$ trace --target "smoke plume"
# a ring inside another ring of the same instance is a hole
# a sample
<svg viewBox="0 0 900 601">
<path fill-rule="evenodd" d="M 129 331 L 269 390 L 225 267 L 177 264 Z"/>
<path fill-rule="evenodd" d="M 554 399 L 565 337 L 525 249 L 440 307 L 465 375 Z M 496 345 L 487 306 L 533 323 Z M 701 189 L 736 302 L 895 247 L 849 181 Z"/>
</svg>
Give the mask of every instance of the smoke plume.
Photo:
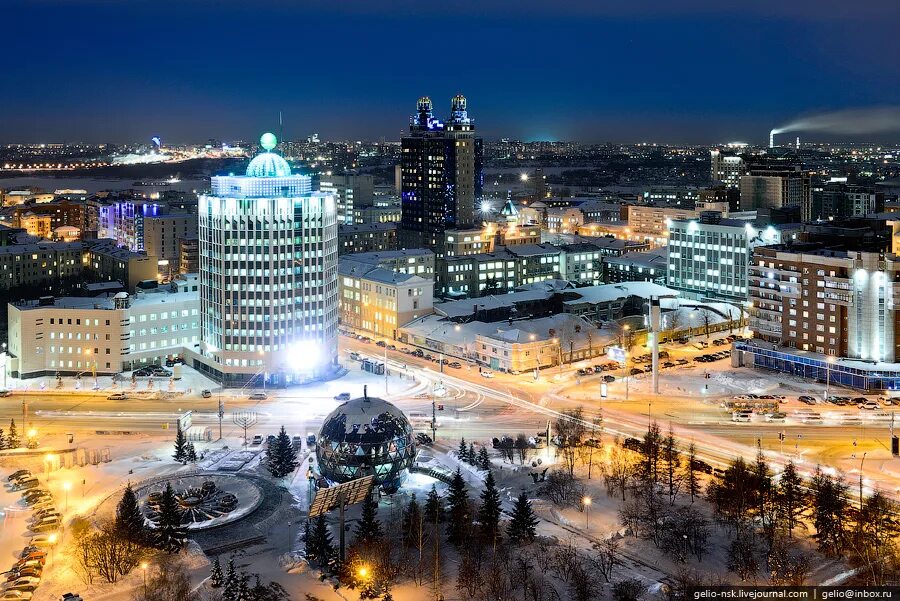
<svg viewBox="0 0 900 601">
<path fill-rule="evenodd" d="M 775 129 L 773 133 L 777 134 L 795 131 L 818 132 L 852 135 L 871 134 L 900 131 L 900 106 L 883 106 L 869 108 L 851 109 L 814 115 L 801 118 Z"/>
</svg>

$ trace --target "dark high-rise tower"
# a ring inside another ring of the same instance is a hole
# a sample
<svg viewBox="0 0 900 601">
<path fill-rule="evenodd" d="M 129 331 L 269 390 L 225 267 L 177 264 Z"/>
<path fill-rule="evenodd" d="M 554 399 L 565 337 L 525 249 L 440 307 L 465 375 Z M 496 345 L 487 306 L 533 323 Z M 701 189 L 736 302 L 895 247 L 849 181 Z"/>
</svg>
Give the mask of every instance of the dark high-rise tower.
<svg viewBox="0 0 900 601">
<path fill-rule="evenodd" d="M 473 121 L 468 117 L 465 97 L 458 95 L 451 100 L 451 115 L 446 124 L 434 118 L 431 100 L 427 97 L 419 98 L 416 115 L 410 118 L 410 134 L 401 140 L 401 188 L 402 210 L 400 242 L 404 248 L 426 247 L 443 254 L 444 234 L 445 230 L 472 227 L 475 221 L 475 206 L 482 196 L 483 176 L 483 154 L 482 139 L 475 137 Z"/>
</svg>

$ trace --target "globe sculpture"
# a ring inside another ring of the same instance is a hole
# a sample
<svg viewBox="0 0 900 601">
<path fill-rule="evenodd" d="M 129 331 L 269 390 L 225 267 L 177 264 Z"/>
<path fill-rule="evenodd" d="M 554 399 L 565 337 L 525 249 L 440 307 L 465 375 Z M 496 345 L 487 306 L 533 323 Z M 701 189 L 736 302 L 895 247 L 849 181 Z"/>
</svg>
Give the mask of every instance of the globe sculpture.
<svg viewBox="0 0 900 601">
<path fill-rule="evenodd" d="M 316 447 L 316 455 L 322 476 L 332 483 L 342 483 L 370 475 L 374 476 L 375 483 L 386 493 L 395 492 L 403 482 L 417 455 L 412 426 L 403 413 L 388 401 L 365 395 L 343 403 L 327 416 L 320 431 Z"/>
</svg>

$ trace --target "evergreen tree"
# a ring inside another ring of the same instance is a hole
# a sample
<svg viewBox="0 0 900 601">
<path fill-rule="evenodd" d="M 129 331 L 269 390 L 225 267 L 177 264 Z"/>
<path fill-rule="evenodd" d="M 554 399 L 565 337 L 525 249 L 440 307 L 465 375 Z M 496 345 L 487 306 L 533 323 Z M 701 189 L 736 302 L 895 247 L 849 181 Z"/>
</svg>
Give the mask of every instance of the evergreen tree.
<svg viewBox="0 0 900 601">
<path fill-rule="evenodd" d="M 324 515 L 319 515 L 316 520 L 312 528 L 307 524 L 308 533 L 306 536 L 306 547 L 307 559 L 316 563 L 321 567 L 327 566 L 334 556 L 335 552 L 332 536 L 328 529 L 327 523 Z"/>
<path fill-rule="evenodd" d="M 356 527 L 355 534 L 357 544 L 373 544 L 379 542 L 383 537 L 383 532 L 381 524 L 377 518 L 378 504 L 374 497 L 374 493 L 370 492 L 363 501 L 361 518 Z"/>
<path fill-rule="evenodd" d="M 845 549 L 847 542 L 847 516 L 849 507 L 848 494 L 848 486 L 840 476 L 834 478 L 817 469 L 811 482 L 812 496 L 813 519 L 816 533 L 814 537 L 817 541 L 819 550 L 829 557 L 839 557 Z"/>
<path fill-rule="evenodd" d="M 170 482 L 167 483 L 159 505 L 159 518 L 155 535 L 155 546 L 170 553 L 176 553 L 183 547 L 188 530 L 181 524 L 181 514 L 178 503 Z"/>
<path fill-rule="evenodd" d="M 293 445 L 283 425 L 278 434 L 273 442 L 269 446 L 266 453 L 266 467 L 273 477 L 280 478 L 287 476 L 291 473 L 298 467 L 297 456 L 297 452 Z"/>
<path fill-rule="evenodd" d="M 792 538 L 793 531 L 799 522 L 801 515 L 806 507 L 806 496 L 802 478 L 798 473 L 793 462 L 789 461 L 783 471 L 779 480 L 777 492 L 777 502 L 780 519 L 789 538 Z"/>
<path fill-rule="evenodd" d="M 487 448 L 486 446 L 482 446 L 479 451 L 477 461 L 476 463 L 479 468 L 484 470 L 488 470 L 491 468 L 491 464 Z"/>
<path fill-rule="evenodd" d="M 467 453 L 466 461 L 474 466 L 477 460 L 477 455 L 473 443 L 470 443 Z"/>
<path fill-rule="evenodd" d="M 449 487 L 448 502 L 447 534 L 449 542 L 460 547 L 464 543 L 469 533 L 471 525 L 471 516 L 468 491 L 465 483 L 458 468 Z"/>
<path fill-rule="evenodd" d="M 436 490 L 435 484 L 433 485 L 426 498 L 426 501 L 424 509 L 426 523 L 431 524 L 442 523 L 444 510 L 443 503 Z"/>
<path fill-rule="evenodd" d="M 499 523 L 501 512 L 501 500 L 500 495 L 496 487 L 494 478 L 492 473 L 489 470 L 485 482 L 485 488 L 481 494 L 481 504 L 478 511 L 478 520 L 482 534 L 487 541 L 495 542 L 500 533 Z"/>
<path fill-rule="evenodd" d="M 514 505 L 511 517 L 507 527 L 507 533 L 510 539 L 516 543 L 530 543 L 535 539 L 536 533 L 536 527 L 538 522 L 526 493 L 522 492 L 517 499 Z"/>
<path fill-rule="evenodd" d="M 683 478 L 685 482 L 687 490 L 691 498 L 691 504 L 701 494 L 701 483 L 697 468 L 698 462 L 695 442 L 692 441 L 688 447 L 686 460 L 683 465 L 684 473 Z"/>
<path fill-rule="evenodd" d="M 394 599 L 392 595 L 389 590 L 388 591 L 387 590 L 382 598 L 382 601 L 394 601 Z"/>
<path fill-rule="evenodd" d="M 115 530 L 118 536 L 137 544 L 145 544 L 147 540 L 147 530 L 144 517 L 140 509 L 137 498 L 130 484 L 128 484 L 117 506 L 114 524 Z"/>
<path fill-rule="evenodd" d="M 8 433 L 7 438 L 8 448 L 14 449 L 20 447 L 21 443 L 16 426 L 15 420 L 11 419 Z"/>
<path fill-rule="evenodd" d="M 413 546 L 417 538 L 420 522 L 422 519 L 422 512 L 416 498 L 416 494 L 413 493 L 409 503 L 403 512 L 402 531 L 404 541 L 409 546 Z"/>
<path fill-rule="evenodd" d="M 238 592 L 239 584 L 239 577 L 234 564 L 234 556 L 230 557 L 222 588 L 223 588 L 222 599 L 224 601 L 239 601 Z"/>
<path fill-rule="evenodd" d="M 173 457 L 177 462 L 184 462 L 186 459 L 186 445 L 187 443 L 185 434 L 180 426 L 177 428 Z"/>
<path fill-rule="evenodd" d="M 239 601 L 250 601 L 252 598 L 250 594 L 249 579 L 250 578 L 247 574 L 241 573 L 239 576 L 239 581 L 237 593 L 237 597 Z"/>
<path fill-rule="evenodd" d="M 185 446 L 185 460 L 190 463 L 196 463 L 198 460 L 197 454 L 194 446 L 192 442 L 188 442 Z"/>
<path fill-rule="evenodd" d="M 0 450 L 4 450 L 9 448 L 9 444 L 5 434 L 2 428 L 0 428 Z"/>
<path fill-rule="evenodd" d="M 211 568 L 210 579 L 210 583 L 213 588 L 218 588 L 222 586 L 224 582 L 224 575 L 220 563 L 218 556 L 216 556 L 213 563 Z"/>
<path fill-rule="evenodd" d="M 460 461 L 468 462 L 468 447 L 466 443 L 464 436 L 460 441 L 457 453 Z"/>
</svg>

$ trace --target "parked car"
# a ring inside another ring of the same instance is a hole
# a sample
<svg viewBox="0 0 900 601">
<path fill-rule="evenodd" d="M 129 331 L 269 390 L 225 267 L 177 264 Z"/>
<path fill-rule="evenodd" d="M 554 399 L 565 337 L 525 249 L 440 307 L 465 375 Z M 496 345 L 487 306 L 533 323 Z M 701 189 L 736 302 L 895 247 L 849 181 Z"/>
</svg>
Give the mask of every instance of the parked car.
<svg viewBox="0 0 900 601">
<path fill-rule="evenodd" d="M 867 400 L 866 402 L 859 405 L 860 409 L 871 410 L 876 410 L 880 408 L 878 402 L 873 400 Z"/>
<path fill-rule="evenodd" d="M 0 599 L 7 601 L 28 601 L 32 599 L 34 593 L 23 591 L 13 590 L 9 590 L 4 592 L 2 597 Z"/>
<path fill-rule="evenodd" d="M 615 381 L 615 377 L 611 375 L 607 375 L 603 376 L 603 381 L 607 383 L 611 383 Z"/>
<path fill-rule="evenodd" d="M 798 397 L 798 401 L 810 405 L 815 405 L 816 401 L 815 397 L 807 395 L 802 395 Z"/>
<path fill-rule="evenodd" d="M 255 392 L 251 394 L 250 394 L 248 398 L 250 400 L 267 400 L 268 397 L 266 392 Z"/>
<path fill-rule="evenodd" d="M 5 390 L 0 390 L 0 397 L 8 397 L 12 395 L 12 392 L 4 389 Z"/>
<path fill-rule="evenodd" d="M 24 476 L 30 476 L 31 474 L 30 470 L 25 469 L 21 469 L 14 472 L 7 477 L 7 480 L 11 482 L 15 479 L 18 479 Z"/>
<path fill-rule="evenodd" d="M 260 435 L 256 435 L 251 439 L 251 444 L 252 446 L 256 446 L 261 445 L 263 441 L 263 437 Z"/>
<path fill-rule="evenodd" d="M 120 393 L 114 393 L 107 396 L 107 400 L 127 400 L 128 396 L 124 393 L 122 392 L 118 392 Z"/>
<path fill-rule="evenodd" d="M 296 435 L 292 437 L 292 447 L 296 450 L 298 450 L 302 448 L 302 437 L 298 435 Z"/>
<path fill-rule="evenodd" d="M 37 548 L 44 548 L 52 546 L 56 543 L 56 538 L 48 535 L 36 535 L 31 538 L 30 542 L 30 546 L 33 546 Z"/>
<path fill-rule="evenodd" d="M 449 363 L 448 365 L 450 368 L 459 369 L 462 367 L 461 363 L 460 363 L 456 361 Z"/>
<path fill-rule="evenodd" d="M 204 398 L 211 398 L 212 394 L 210 390 L 206 389 L 205 389 L 201 391 L 201 397 Z"/>
<path fill-rule="evenodd" d="M 334 396 L 334 400 L 341 401 L 349 401 L 351 397 L 350 393 L 348 392 L 342 392 Z"/>
<path fill-rule="evenodd" d="M 16 490 L 25 490 L 34 488 L 38 487 L 40 483 L 37 478 L 32 477 L 15 482 L 13 489 Z"/>
<path fill-rule="evenodd" d="M 481 376 L 487 378 L 494 378 L 494 376 L 493 372 L 489 371 L 483 371 L 483 369 L 480 373 Z"/>
<path fill-rule="evenodd" d="M 307 446 L 311 446 L 315 444 L 317 439 L 315 434 L 313 433 L 308 433 L 306 440 L 307 442 Z"/>
<path fill-rule="evenodd" d="M 630 373 L 632 376 L 637 375 L 644 373 L 643 369 L 634 367 L 630 369 Z"/>
</svg>

